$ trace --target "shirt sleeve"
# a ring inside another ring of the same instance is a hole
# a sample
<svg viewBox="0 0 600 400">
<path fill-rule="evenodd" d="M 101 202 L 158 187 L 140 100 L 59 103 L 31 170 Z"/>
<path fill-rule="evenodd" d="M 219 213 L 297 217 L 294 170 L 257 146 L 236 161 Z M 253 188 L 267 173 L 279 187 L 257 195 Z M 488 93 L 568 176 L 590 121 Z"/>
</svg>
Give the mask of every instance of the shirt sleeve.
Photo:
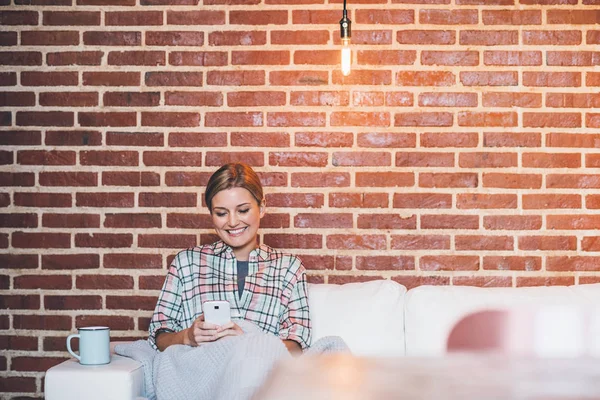
<svg viewBox="0 0 600 400">
<path fill-rule="evenodd" d="M 179 254 L 175 258 L 170 266 L 149 325 L 149 333 L 148 342 L 154 349 L 158 350 L 156 343 L 156 336 L 159 331 L 176 332 L 183 329 L 181 322 L 182 318 L 182 287 L 179 275 L 180 270 L 178 267 Z"/>
<path fill-rule="evenodd" d="M 299 259 L 294 257 L 290 265 L 289 272 L 293 276 L 284 289 L 282 301 L 283 311 L 280 317 L 280 326 L 279 337 L 283 340 L 292 340 L 300 344 L 303 351 L 311 345 L 311 325 L 307 292 L 307 287 L 306 276 L 304 267 Z"/>
</svg>

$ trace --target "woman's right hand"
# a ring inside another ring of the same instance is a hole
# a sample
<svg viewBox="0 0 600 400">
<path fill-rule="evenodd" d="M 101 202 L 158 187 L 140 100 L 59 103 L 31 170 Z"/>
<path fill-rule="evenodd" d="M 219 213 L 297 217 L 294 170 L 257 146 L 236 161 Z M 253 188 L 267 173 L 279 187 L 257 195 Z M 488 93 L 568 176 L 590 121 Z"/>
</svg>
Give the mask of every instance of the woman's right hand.
<svg viewBox="0 0 600 400">
<path fill-rule="evenodd" d="M 184 338 L 184 344 L 195 347 L 215 340 L 215 336 L 218 332 L 219 326 L 204 321 L 204 315 L 200 315 L 194 322 L 186 331 Z"/>
</svg>

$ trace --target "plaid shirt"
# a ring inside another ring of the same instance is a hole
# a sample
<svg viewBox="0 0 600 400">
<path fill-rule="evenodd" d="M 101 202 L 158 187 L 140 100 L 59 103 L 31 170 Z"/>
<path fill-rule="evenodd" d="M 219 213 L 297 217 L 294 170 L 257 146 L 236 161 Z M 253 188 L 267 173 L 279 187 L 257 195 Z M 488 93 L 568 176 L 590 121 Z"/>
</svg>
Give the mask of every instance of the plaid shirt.
<svg viewBox="0 0 600 400">
<path fill-rule="evenodd" d="M 276 335 L 283 340 L 292 340 L 298 342 L 304 350 L 310 345 L 311 331 L 305 270 L 300 260 L 295 256 L 282 253 L 263 244 L 249 254 L 248 274 L 242 296 L 238 295 L 236 260 L 231 247 L 220 241 L 211 244 L 180 251 L 175 257 L 170 267 L 149 326 L 149 343 L 156 349 L 156 334 L 158 330 L 177 332 L 190 327 L 196 318 L 202 315 L 202 303 L 211 300 L 225 300 L 230 303 L 232 319 L 241 318 L 254 323 L 267 332 Z"/>
</svg>

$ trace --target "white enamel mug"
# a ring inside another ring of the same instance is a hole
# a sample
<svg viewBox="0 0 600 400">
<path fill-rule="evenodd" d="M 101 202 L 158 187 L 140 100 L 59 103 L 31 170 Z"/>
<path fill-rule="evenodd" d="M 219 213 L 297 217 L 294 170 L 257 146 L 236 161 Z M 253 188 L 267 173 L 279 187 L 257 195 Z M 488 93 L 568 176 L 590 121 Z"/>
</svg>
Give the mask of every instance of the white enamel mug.
<svg viewBox="0 0 600 400">
<path fill-rule="evenodd" d="M 110 363 L 110 331 L 109 327 L 101 326 L 93 326 L 91 327 L 84 327 L 78 328 L 78 334 L 73 334 L 69 335 L 66 341 L 68 351 L 73 356 L 78 359 L 80 364 L 85 365 L 100 365 Z M 74 352 L 71 347 L 71 339 L 76 337 L 79 338 L 79 355 Z"/>
</svg>

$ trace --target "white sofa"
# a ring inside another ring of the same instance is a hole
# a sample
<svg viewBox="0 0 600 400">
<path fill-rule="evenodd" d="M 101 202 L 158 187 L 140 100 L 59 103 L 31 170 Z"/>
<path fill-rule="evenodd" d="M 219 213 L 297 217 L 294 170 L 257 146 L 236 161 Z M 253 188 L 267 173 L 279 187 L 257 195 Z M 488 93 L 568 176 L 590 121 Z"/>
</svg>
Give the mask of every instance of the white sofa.
<svg viewBox="0 0 600 400">
<path fill-rule="evenodd" d="M 340 285 L 314 284 L 309 285 L 309 300 L 313 325 L 313 340 L 332 335 L 341 336 L 347 343 L 353 353 L 359 356 L 441 356 L 445 355 L 447 338 L 455 323 L 470 313 L 485 309 L 501 309 L 537 306 L 553 307 L 549 324 L 550 331 L 562 333 L 574 326 L 573 310 L 600 304 L 600 284 L 565 287 L 487 288 L 452 286 L 422 286 L 407 291 L 405 287 L 388 280 Z M 141 366 L 135 361 L 114 355 L 110 365 L 95 367 L 82 367 L 72 360 L 52 368 L 46 374 L 46 400 L 94 399 L 143 399 L 142 374 Z M 549 356 L 563 356 L 590 349 L 570 346 L 559 334 L 554 342 L 550 340 L 546 349 Z M 593 352 L 600 357 L 600 345 L 596 345 Z M 598 331 L 600 338 L 600 326 L 595 326 Z"/>
</svg>

